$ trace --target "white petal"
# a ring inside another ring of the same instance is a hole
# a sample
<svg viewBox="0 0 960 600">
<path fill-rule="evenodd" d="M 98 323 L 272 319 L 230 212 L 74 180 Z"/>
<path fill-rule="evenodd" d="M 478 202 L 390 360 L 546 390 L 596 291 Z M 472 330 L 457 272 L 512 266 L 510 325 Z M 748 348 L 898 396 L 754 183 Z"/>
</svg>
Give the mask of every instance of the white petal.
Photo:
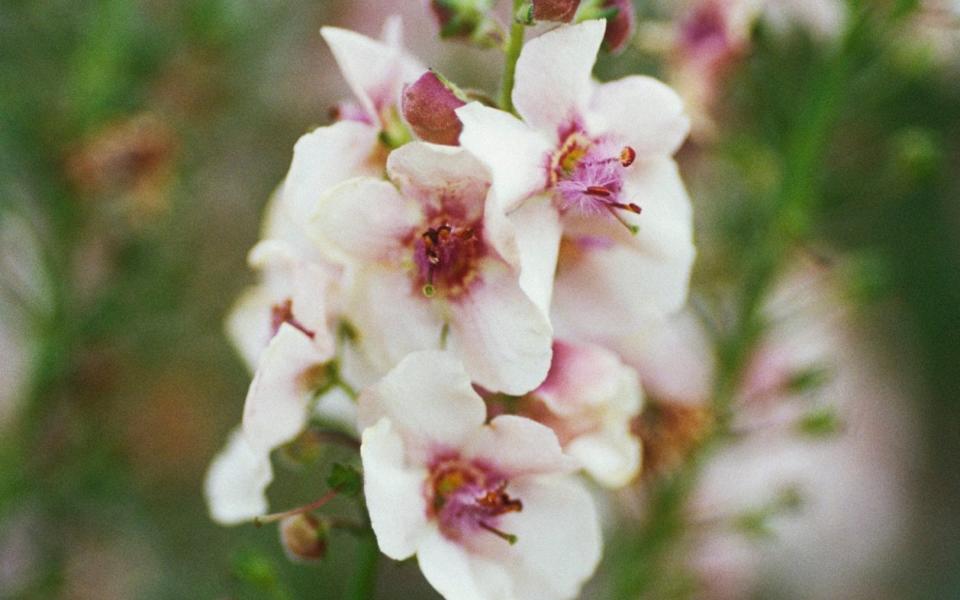
<svg viewBox="0 0 960 600">
<path fill-rule="evenodd" d="M 452 196 L 461 197 L 468 201 L 485 198 L 490 182 L 489 172 L 479 160 L 462 148 L 458 147 L 431 144 L 424 142 L 411 142 L 392 152 L 388 158 L 387 170 L 391 179 L 399 188 L 404 195 L 422 201 L 437 200 L 442 196 L 448 197 Z"/>
<path fill-rule="evenodd" d="M 414 351 L 439 348 L 443 327 L 443 323 L 432 301 L 415 289 L 408 274 L 398 270 L 387 268 L 371 268 L 356 273 L 353 288 L 347 306 L 347 317 L 358 333 L 358 347 L 375 372 L 381 375 L 392 368 L 409 353 Z"/>
<path fill-rule="evenodd" d="M 369 38 L 353 31 L 332 27 L 322 27 L 321 34 L 328 44 L 346 81 L 361 104 L 375 121 L 379 120 L 383 108 L 396 105 L 403 85 L 412 82 L 427 69 L 395 46 Z"/>
<path fill-rule="evenodd" d="M 418 563 L 427 581 L 447 600 L 503 600 L 517 598 L 512 592 L 514 583 L 504 567 L 476 553 L 472 553 L 461 545 L 444 537 L 438 530 L 434 529 L 421 543 L 417 553 Z"/>
<path fill-rule="evenodd" d="M 600 559 L 602 544 L 598 515 L 592 499 L 584 488 L 569 477 L 547 478 L 537 477 L 511 482 L 508 492 L 523 501 L 523 511 L 503 516 L 497 527 L 518 536 L 518 542 L 512 546 L 506 545 L 500 561 L 512 573 L 515 586 L 512 598 L 526 598 L 561 600 L 575 597 L 583 584 L 594 572 Z"/>
<path fill-rule="evenodd" d="M 439 446 L 455 449 L 485 422 L 486 406 L 474 390 L 462 364 L 451 354 L 439 351 L 423 351 L 409 354 L 379 382 L 361 393 L 359 401 L 359 416 L 361 427 L 367 427 L 385 417 L 389 418 L 412 452 Z"/>
<path fill-rule="evenodd" d="M 421 539 L 429 533 L 426 502 L 423 487 L 428 475 L 424 467 L 411 468 L 406 465 L 403 439 L 394 428 L 389 418 L 383 418 L 375 425 L 364 430 L 362 437 L 361 453 L 364 475 L 364 492 L 371 521 L 381 552 L 396 560 L 403 560 L 414 554 Z"/>
<path fill-rule="evenodd" d="M 489 425 L 477 430 L 463 448 L 463 456 L 482 459 L 486 463 L 493 464 L 509 478 L 535 474 L 550 474 L 568 472 L 577 466 L 563 452 L 556 436 L 550 428 L 530 419 L 512 415 L 502 415 L 493 419 Z"/>
<path fill-rule="evenodd" d="M 316 241 L 335 260 L 343 262 L 367 261 L 396 262 L 401 249 L 400 242 L 420 220 L 421 216 L 415 203 L 401 195 L 394 186 L 383 180 L 364 177 L 348 180 L 332 188 L 321 196 L 310 222 L 310 231 Z"/>
<path fill-rule="evenodd" d="M 631 435 L 627 427 L 628 423 L 622 423 L 620 427 L 614 426 L 607 430 L 577 437 L 567 445 L 566 451 L 579 462 L 591 477 L 601 484 L 609 488 L 620 488 L 631 482 L 640 471 L 642 450 L 638 439 Z"/>
<path fill-rule="evenodd" d="M 690 120 L 684 110 L 683 102 L 673 89 L 654 78 L 634 75 L 598 86 L 591 102 L 591 108 L 598 118 L 596 122 L 590 124 L 591 133 L 598 135 L 609 134 L 612 138 L 632 147 L 637 153 L 640 160 L 650 156 L 668 156 L 673 154 L 685 140 L 690 128 Z"/>
<path fill-rule="evenodd" d="M 587 104 L 592 87 L 591 78 L 592 69 L 605 31 L 606 20 L 593 20 L 574 25 L 560 26 L 526 43 L 517 62 L 513 101 L 517 111 L 526 122 L 536 128 L 555 134 L 559 128 L 569 125 L 580 116 Z"/>
<path fill-rule="evenodd" d="M 552 329 L 547 316 L 521 289 L 517 276 L 510 272 L 505 264 L 488 261 L 488 265 L 479 282 L 475 283 L 466 294 L 450 303 L 451 313 L 449 343 L 452 350 L 461 357 L 473 380 L 487 389 L 519 395 L 536 388 L 545 378 L 550 365 Z"/>
<path fill-rule="evenodd" d="M 561 227 L 558 213 L 552 204 L 549 196 L 545 195 L 536 198 L 532 198 L 510 214 L 509 219 L 515 230 L 515 235 L 519 252 L 520 270 L 520 287 L 545 314 L 549 314 L 550 306 L 553 290 L 561 233 Z"/>
<path fill-rule="evenodd" d="M 314 416 L 340 429 L 353 434 L 359 434 L 358 425 L 358 414 L 357 403 L 340 386 L 333 387 L 318 398 L 313 412 Z"/>
<path fill-rule="evenodd" d="M 574 416 L 585 411 L 599 409 L 627 416 L 639 411 L 641 404 L 641 389 L 636 372 L 622 362 L 617 354 L 601 346 L 586 343 L 572 344 L 557 340 L 554 344 L 554 351 L 551 369 L 546 380 L 535 392 L 536 396 L 545 403 L 550 410 L 560 416 Z"/>
<path fill-rule="evenodd" d="M 272 480 L 273 475 L 268 452 L 256 451 L 247 442 L 239 429 L 230 434 L 226 447 L 213 460 L 207 473 L 204 484 L 204 492 L 210 514 L 213 520 L 222 525 L 233 525 L 248 521 L 267 512 L 268 506 L 265 491 Z"/>
<path fill-rule="evenodd" d="M 245 401 L 243 420 L 243 432 L 252 447 L 267 452 L 293 439 L 305 426 L 309 416 L 308 409 L 314 390 L 310 381 L 311 371 L 330 360 L 332 356 L 318 353 L 309 337 L 299 330 L 284 322 L 263 353 L 255 376 L 252 382 Z"/>
<path fill-rule="evenodd" d="M 556 144 L 550 138 L 535 130 L 508 113 L 473 102 L 456 110 L 457 114 L 463 124 L 463 130 L 460 137 L 460 144 L 483 162 L 490 170 L 493 182 L 492 190 L 503 211 L 511 210 L 528 197 L 547 187 L 550 156 Z"/>
<path fill-rule="evenodd" d="M 255 371 L 261 354 L 268 344 L 272 333 L 269 320 L 273 299 L 263 286 L 253 286 L 246 289 L 235 302 L 226 320 L 225 327 L 229 338 L 251 372 Z"/>
<path fill-rule="evenodd" d="M 321 127 L 301 137 L 295 145 L 292 162 L 284 184 L 281 206 L 271 206 L 271 215 L 276 215 L 268 223 L 280 219 L 271 229 L 291 227 L 282 223 L 282 218 L 287 218 L 302 227 L 313 213 L 320 196 L 334 185 L 352 177 L 381 175 L 383 166 L 377 156 L 379 144 L 377 128 L 354 121 L 342 121 L 325 127 Z"/>
<path fill-rule="evenodd" d="M 635 221 L 640 227 L 638 235 L 633 236 L 611 219 L 590 218 L 568 223 L 567 235 L 600 234 L 613 238 L 614 244 L 582 250 L 576 259 L 565 261 L 561 257 L 555 284 L 553 308 L 556 325 L 561 332 L 591 339 L 618 337 L 626 331 L 635 331 L 649 325 L 651 321 L 678 312 L 686 301 L 695 251 L 692 239 L 692 225 L 689 199 L 672 160 L 662 159 L 630 167 L 637 170 L 628 181 L 627 196 L 643 207 L 643 213 Z"/>
</svg>

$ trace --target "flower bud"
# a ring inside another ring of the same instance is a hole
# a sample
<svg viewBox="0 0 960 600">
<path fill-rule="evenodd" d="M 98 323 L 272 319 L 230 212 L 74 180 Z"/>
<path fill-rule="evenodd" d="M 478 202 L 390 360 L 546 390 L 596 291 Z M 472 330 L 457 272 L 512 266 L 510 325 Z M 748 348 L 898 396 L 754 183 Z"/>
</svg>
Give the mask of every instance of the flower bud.
<svg viewBox="0 0 960 600">
<path fill-rule="evenodd" d="M 631 0 L 606 0 L 603 7 L 617 12 L 608 18 L 604 41 L 604 46 L 608 52 L 617 53 L 623 50 L 633 37 L 636 26 L 636 18 L 634 8 Z"/>
<path fill-rule="evenodd" d="M 432 71 L 428 71 L 415 82 L 404 88 L 402 100 L 402 111 L 404 118 L 419 138 L 428 142 L 447 145 L 458 145 L 459 136 L 462 130 L 462 125 L 454 110 L 466 104 L 442 78 Z"/>
<path fill-rule="evenodd" d="M 580 4 L 580 0 L 532 0 L 534 20 L 541 21 L 545 21 L 568 22 L 572 21 Z"/>
<path fill-rule="evenodd" d="M 484 47 L 491 47 L 496 45 L 501 41 L 497 26 L 488 15 L 494 4 L 493 0 L 428 0 L 428 5 L 440 28 L 440 34 L 442 38 L 454 38 L 465 39 Z"/>
<path fill-rule="evenodd" d="M 315 517 L 308 513 L 302 513 L 284 518 L 279 525 L 280 539 L 286 553 L 291 560 L 298 561 L 314 561 L 322 559 L 325 555 L 327 550 L 326 527 Z"/>
</svg>

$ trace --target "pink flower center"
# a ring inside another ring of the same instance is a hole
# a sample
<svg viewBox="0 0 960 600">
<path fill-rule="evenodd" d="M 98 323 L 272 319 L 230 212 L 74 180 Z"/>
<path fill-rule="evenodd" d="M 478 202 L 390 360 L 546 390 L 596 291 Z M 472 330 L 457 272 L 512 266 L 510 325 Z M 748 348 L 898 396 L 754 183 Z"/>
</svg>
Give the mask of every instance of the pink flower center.
<svg viewBox="0 0 960 600">
<path fill-rule="evenodd" d="M 512 544 L 516 541 L 516 537 L 497 528 L 499 517 L 505 514 L 522 511 L 523 506 L 520 500 L 512 498 L 506 493 L 507 479 L 492 469 L 476 461 L 466 461 L 455 455 L 447 455 L 436 460 L 431 467 L 426 491 L 429 517 L 436 519 L 442 533 L 450 539 L 461 540 L 465 535 L 483 531 L 491 533 Z"/>
<path fill-rule="evenodd" d="M 632 202 L 623 202 L 622 195 L 626 168 L 633 164 L 636 154 L 632 147 L 627 146 L 615 151 L 610 144 L 595 141 L 578 131 L 568 135 L 553 159 L 550 172 L 551 182 L 557 192 L 556 197 L 560 210 L 565 212 L 570 211 L 586 215 L 598 215 L 607 214 L 615 218 L 632 232 L 636 233 L 637 227 L 625 219 L 621 212 L 641 214 L 640 206 Z"/>
<path fill-rule="evenodd" d="M 464 291 L 477 274 L 477 265 L 484 252 L 484 246 L 482 242 L 482 225 L 478 222 L 471 226 L 453 224 L 441 219 L 439 224 L 423 231 L 414 241 L 414 261 L 417 267 L 416 280 L 426 296 L 431 297 L 439 290 L 449 297 L 458 295 Z"/>
<path fill-rule="evenodd" d="M 273 305 L 271 311 L 271 337 L 275 336 L 279 330 L 282 324 L 286 323 L 299 330 L 312 339 L 315 337 L 315 332 L 309 329 L 297 320 L 292 312 L 292 299 L 287 299 L 281 303 Z"/>
</svg>

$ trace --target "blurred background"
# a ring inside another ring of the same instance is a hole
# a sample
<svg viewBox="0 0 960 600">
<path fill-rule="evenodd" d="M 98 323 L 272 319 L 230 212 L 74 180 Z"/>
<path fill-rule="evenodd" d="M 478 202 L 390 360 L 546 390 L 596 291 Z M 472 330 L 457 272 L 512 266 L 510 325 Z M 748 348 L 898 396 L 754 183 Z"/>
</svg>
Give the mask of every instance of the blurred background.
<svg viewBox="0 0 960 600">
<path fill-rule="evenodd" d="M 402 13 L 410 51 L 462 85 L 495 91 L 501 58 L 498 52 L 438 41 L 432 17 L 419 1 L 113 0 L 3 0 L 0 4 L 0 598 L 339 598 L 344 592 L 356 548 L 350 536 L 334 537 L 328 558 L 316 566 L 287 562 L 273 528 L 219 528 L 208 519 L 202 493 L 204 470 L 240 417 L 249 374 L 223 334 L 223 320 L 240 291 L 253 280 L 244 257 L 257 238 L 262 207 L 287 170 L 296 138 L 328 120 L 330 107 L 349 93 L 317 31 L 330 23 L 376 36 L 387 14 Z M 880 395 L 895 387 L 901 406 L 894 453 L 910 453 L 905 465 L 896 552 L 869 594 L 843 586 L 799 593 L 772 575 L 746 597 L 959 598 L 960 592 L 960 274 L 960 7 L 949 2 L 876 2 L 876 12 L 856 34 L 840 41 L 843 24 L 827 13 L 803 17 L 780 7 L 743 27 L 742 38 L 702 64 L 686 56 L 679 33 L 697 3 L 638 1 L 639 35 L 621 56 L 603 56 L 596 72 L 602 80 L 640 72 L 668 79 L 687 97 L 695 119 L 695 134 L 678 156 L 694 202 L 700 259 L 693 285 L 693 301 L 716 299 L 737 286 L 737 261 L 749 260 L 751 237 L 766 211 L 764 201 L 786 176 L 778 165 L 790 151 L 813 152 L 809 188 L 817 203 L 801 215 L 805 253 L 816 262 L 836 265 L 863 351 L 881 367 Z M 382 565 L 380 597 L 434 598 L 412 565 Z M 271 488 L 272 505 L 293 506 L 313 499 L 325 473 L 306 472 Z M 618 568 L 602 570 L 584 598 L 601 597 Z M 819 119 L 808 108 L 815 99 L 833 118 Z M 842 70 L 834 70 L 838 45 L 848 43 Z"/>
</svg>

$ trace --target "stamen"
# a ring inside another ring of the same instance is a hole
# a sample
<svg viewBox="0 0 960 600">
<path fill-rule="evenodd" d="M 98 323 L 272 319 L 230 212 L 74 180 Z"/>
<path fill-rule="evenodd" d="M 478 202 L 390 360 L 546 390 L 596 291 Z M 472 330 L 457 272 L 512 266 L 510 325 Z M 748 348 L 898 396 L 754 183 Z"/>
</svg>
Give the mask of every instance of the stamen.
<svg viewBox="0 0 960 600">
<path fill-rule="evenodd" d="M 480 527 L 489 532 L 506 541 L 511 545 L 513 545 L 518 541 L 518 537 L 516 535 L 507 533 L 494 527 L 482 521 L 478 523 Z"/>
<path fill-rule="evenodd" d="M 636 158 L 636 152 L 633 148 L 629 146 L 625 146 L 621 151 L 619 159 L 622 166 L 624 167 L 628 167 L 633 164 Z"/>
<path fill-rule="evenodd" d="M 612 195 L 611 191 L 605 187 L 601 186 L 588 186 L 585 191 L 589 195 L 604 197 L 608 197 Z"/>
<path fill-rule="evenodd" d="M 639 231 L 639 226 L 630 223 L 623 218 L 617 211 L 617 207 L 611 204 L 606 204 L 605 207 L 610 213 L 613 217 L 617 219 L 621 224 L 625 226 L 632 235 L 637 235 Z"/>
</svg>

